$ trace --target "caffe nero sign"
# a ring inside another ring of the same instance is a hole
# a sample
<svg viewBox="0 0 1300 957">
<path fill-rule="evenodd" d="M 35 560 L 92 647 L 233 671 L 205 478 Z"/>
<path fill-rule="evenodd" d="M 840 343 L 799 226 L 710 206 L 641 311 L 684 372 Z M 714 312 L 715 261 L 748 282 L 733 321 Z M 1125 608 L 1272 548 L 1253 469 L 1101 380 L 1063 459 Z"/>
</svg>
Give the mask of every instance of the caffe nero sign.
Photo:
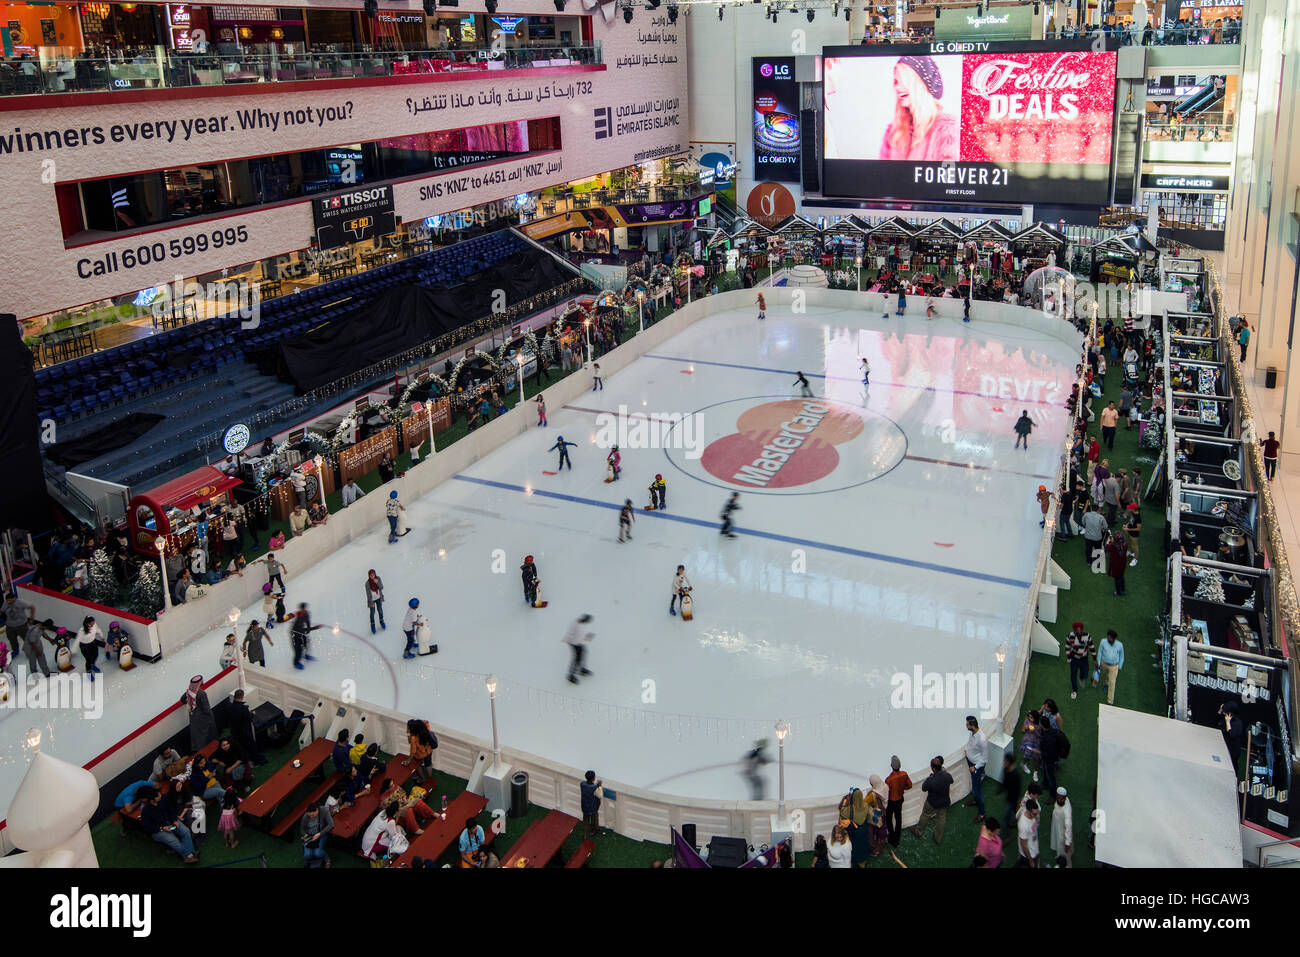
<svg viewBox="0 0 1300 957">
<path fill-rule="evenodd" d="M 944 8 L 935 20 L 934 33 L 936 39 L 949 39 L 979 37 L 988 37 L 1004 40 L 1032 40 L 1033 28 L 1033 8 L 1029 6 L 1001 7 L 988 9 L 972 6 L 960 8 Z"/>
<path fill-rule="evenodd" d="M 1227 191 L 1229 187 L 1229 176 L 1206 176 L 1163 174 L 1142 174 L 1141 179 L 1141 188 L 1149 190 L 1190 190 Z"/>
<path fill-rule="evenodd" d="M 396 228 L 392 185 L 358 187 L 352 191 L 336 193 L 313 199 L 313 209 L 318 247 L 323 250 L 391 234 Z"/>
</svg>

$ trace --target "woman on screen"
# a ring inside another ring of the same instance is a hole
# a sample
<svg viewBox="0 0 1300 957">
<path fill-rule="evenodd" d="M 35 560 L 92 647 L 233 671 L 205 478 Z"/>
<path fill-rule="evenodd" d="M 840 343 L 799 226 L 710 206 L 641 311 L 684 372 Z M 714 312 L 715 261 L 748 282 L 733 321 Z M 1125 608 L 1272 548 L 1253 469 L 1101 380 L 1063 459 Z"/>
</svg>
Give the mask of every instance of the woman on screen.
<svg viewBox="0 0 1300 957">
<path fill-rule="evenodd" d="M 955 160 L 960 158 L 960 130 L 958 117 L 944 110 L 941 100 L 944 89 L 943 80 L 935 60 L 929 56 L 902 56 L 895 65 L 893 75 L 895 98 L 894 118 L 885 131 L 880 152 L 880 160 L 911 160 L 932 161 Z"/>
</svg>

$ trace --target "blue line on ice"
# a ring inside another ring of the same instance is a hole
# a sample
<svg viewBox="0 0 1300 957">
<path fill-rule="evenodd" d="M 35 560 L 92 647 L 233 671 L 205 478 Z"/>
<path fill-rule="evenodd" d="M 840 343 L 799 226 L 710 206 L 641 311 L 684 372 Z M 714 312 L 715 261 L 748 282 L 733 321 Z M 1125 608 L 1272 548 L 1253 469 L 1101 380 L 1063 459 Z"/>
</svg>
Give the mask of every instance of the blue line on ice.
<svg viewBox="0 0 1300 957">
<path fill-rule="evenodd" d="M 794 537 L 755 529 L 735 526 L 736 533 L 789 544 L 826 550 L 862 558 L 947 574 L 1025 589 L 1029 587 L 1030 582 L 943 565 Z M 620 505 L 563 493 L 535 489 L 529 490 L 519 485 L 459 474 L 452 477 L 456 480 L 522 494 L 530 494 L 587 506 L 619 511 Z M 647 514 L 659 519 L 715 529 L 720 523 L 664 512 L 655 511 Z"/>
</svg>

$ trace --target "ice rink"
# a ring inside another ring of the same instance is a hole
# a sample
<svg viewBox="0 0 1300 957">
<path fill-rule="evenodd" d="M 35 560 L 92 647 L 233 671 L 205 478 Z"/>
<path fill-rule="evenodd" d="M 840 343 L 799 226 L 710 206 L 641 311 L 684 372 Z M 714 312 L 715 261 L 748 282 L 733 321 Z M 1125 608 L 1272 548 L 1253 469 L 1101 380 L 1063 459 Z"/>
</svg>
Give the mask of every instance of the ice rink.
<svg viewBox="0 0 1300 957">
<path fill-rule="evenodd" d="M 501 743 L 624 783 L 684 796 L 728 800 L 750 797 L 739 759 L 757 737 L 771 738 L 775 720 L 788 719 L 787 793 L 792 799 L 831 795 L 886 768 L 893 752 L 911 769 L 961 746 L 968 707 L 891 707 L 893 676 L 939 673 L 998 675 L 995 653 L 1018 628 L 1040 536 L 1035 491 L 1056 471 L 1076 350 L 1049 335 L 1017 326 L 924 317 L 921 306 L 903 317 L 811 307 L 805 315 L 728 313 L 700 321 L 565 408 L 551 407 L 549 428 L 533 428 L 406 508 L 410 533 L 391 546 L 382 527 L 306 571 L 289 570 L 287 605 L 309 601 L 318 629 L 302 680 L 326 689 L 354 680 L 356 698 L 491 739 L 484 675 L 497 674 Z M 177 699 L 192 673 L 214 674 L 221 637 L 215 633 L 127 677 L 106 666 L 107 715 L 92 727 L 76 718 L 43 723 L 56 754 L 82 763 Z M 402 619 L 412 596 L 432 618 L 439 654 L 403 661 Z M 566 628 L 582 612 L 594 615 L 589 678 L 567 683 Z M 622 480 L 607 484 L 599 435 L 622 408 L 648 419 L 624 424 Z M 362 589 L 369 567 L 384 579 L 388 628 L 372 636 Z M 669 616 L 670 582 L 679 563 L 695 588 L 694 621 Z M 519 567 L 527 553 L 535 556 L 547 609 L 531 609 L 523 599 Z M 270 670 L 293 675 L 287 627 L 280 625 L 267 652 Z M 732 489 L 741 492 L 735 540 L 719 537 L 719 512 Z M 645 512 L 646 488 L 657 472 L 667 481 L 667 511 Z M 1013 424 L 1024 408 L 1037 424 L 1028 451 L 1014 449 Z M 632 542 L 618 543 L 618 510 L 627 497 L 637 506 Z M 1 781 L 7 803 L 25 761 L 14 744 Z M 553 444 L 560 433 L 573 442 L 573 469 L 557 473 Z M 801 399 L 795 371 L 806 373 L 815 398 Z M 765 446 L 776 451 L 777 468 L 754 465 Z M 766 767 L 767 797 L 775 797 L 775 763 Z M 262 614 L 260 604 L 244 609 L 241 627 Z M 863 386 L 859 356 L 870 359 L 870 386 Z M 22 722 L 21 712 L 5 711 L 0 720 Z"/>
<path fill-rule="evenodd" d="M 419 501 L 407 504 L 411 533 L 389 546 L 384 528 L 288 581 L 290 603 L 309 601 L 320 629 L 303 679 L 325 688 L 355 679 L 359 698 L 489 738 L 490 720 L 482 677 L 496 673 L 502 744 L 599 772 L 608 780 L 694 797 L 743 798 L 750 793 L 737 764 L 745 749 L 783 717 L 794 726 L 787 747 L 787 792 L 793 796 L 829 795 L 883 767 L 896 751 L 911 768 L 961 744 L 965 711 L 890 708 L 891 675 L 922 672 L 997 674 L 996 650 L 1018 623 L 1040 537 L 1035 491 L 1056 468 L 1067 419 L 1063 404 L 1076 358 L 1070 346 L 1024 328 L 811 308 L 805 315 L 731 313 L 701 321 L 563 409 Z M 651 420 L 623 438 L 659 439 L 655 448 L 623 448 L 622 479 L 606 484 L 601 431 L 622 408 Z M 439 654 L 403 661 L 400 624 L 410 596 L 431 614 Z M 785 422 L 810 433 L 764 485 L 744 471 Z M 564 631 L 579 613 L 592 613 L 591 677 L 568 684 Z M 362 582 L 372 566 L 384 580 L 389 628 L 370 635 Z M 669 616 L 670 584 L 677 564 L 684 564 L 696 597 L 694 621 Z M 527 553 L 535 556 L 547 609 L 532 609 L 523 600 L 519 566 Z M 730 490 L 741 491 L 736 539 L 718 536 L 719 512 Z M 1024 408 L 1038 424 L 1028 452 L 1014 449 L 1012 425 Z M 657 472 L 667 481 L 667 511 L 646 512 L 647 486 Z M 618 509 L 627 497 L 637 505 L 632 542 L 618 543 Z M 573 469 L 554 474 L 558 454 L 547 451 L 560 434 L 574 442 Z M 270 668 L 291 671 L 287 639 L 270 651 Z M 806 407 L 794 383 L 797 369 L 807 374 L 816 398 Z M 986 397 L 999 381 L 1025 401 Z M 858 358 L 869 358 L 871 385 L 863 387 Z"/>
</svg>

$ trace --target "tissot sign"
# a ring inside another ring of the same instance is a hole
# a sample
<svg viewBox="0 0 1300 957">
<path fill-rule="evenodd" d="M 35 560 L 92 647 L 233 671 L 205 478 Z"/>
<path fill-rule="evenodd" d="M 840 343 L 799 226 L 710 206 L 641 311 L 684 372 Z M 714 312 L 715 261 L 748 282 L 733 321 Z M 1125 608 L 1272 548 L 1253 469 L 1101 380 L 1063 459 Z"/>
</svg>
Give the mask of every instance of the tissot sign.
<svg viewBox="0 0 1300 957">
<path fill-rule="evenodd" d="M 313 210 L 318 248 L 329 249 L 364 240 L 391 234 L 396 230 L 392 185 L 363 188 L 313 199 Z"/>
</svg>

